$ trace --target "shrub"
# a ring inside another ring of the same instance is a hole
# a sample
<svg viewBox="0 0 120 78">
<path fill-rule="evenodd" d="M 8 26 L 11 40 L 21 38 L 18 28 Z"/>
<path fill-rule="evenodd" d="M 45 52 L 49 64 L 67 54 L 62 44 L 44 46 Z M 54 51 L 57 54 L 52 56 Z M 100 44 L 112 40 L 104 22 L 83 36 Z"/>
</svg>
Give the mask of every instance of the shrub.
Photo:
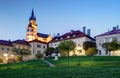
<svg viewBox="0 0 120 78">
<path fill-rule="evenodd" d="M 0 59 L 0 63 L 3 63 L 3 59 L 1 57 Z"/>
<path fill-rule="evenodd" d="M 43 58 L 43 54 L 39 53 L 41 54 L 36 54 L 35 57 L 39 59 L 39 58 Z"/>
<path fill-rule="evenodd" d="M 22 61 L 22 57 L 21 56 L 17 56 L 17 58 L 16 58 L 18 62 Z"/>
</svg>

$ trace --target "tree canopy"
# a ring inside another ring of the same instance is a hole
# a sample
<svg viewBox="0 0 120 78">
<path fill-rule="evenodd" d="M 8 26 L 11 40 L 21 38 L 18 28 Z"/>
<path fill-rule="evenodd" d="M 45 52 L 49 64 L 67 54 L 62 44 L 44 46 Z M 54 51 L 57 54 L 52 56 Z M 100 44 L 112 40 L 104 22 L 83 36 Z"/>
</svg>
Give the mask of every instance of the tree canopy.
<svg viewBox="0 0 120 78">
<path fill-rule="evenodd" d="M 85 50 L 85 54 L 89 56 L 94 56 L 92 55 L 97 54 L 97 52 L 96 43 L 94 42 L 87 41 L 83 43 L 83 49 Z"/>
<path fill-rule="evenodd" d="M 60 43 L 58 47 L 60 51 L 63 51 L 68 52 L 74 50 L 76 46 L 76 43 L 71 40 L 67 41 L 64 41 Z"/>
<path fill-rule="evenodd" d="M 112 40 L 114 41 L 104 43 L 103 42 L 102 47 L 106 49 L 106 51 L 114 51 L 120 49 L 120 45 L 118 41 L 116 40 Z"/>
</svg>

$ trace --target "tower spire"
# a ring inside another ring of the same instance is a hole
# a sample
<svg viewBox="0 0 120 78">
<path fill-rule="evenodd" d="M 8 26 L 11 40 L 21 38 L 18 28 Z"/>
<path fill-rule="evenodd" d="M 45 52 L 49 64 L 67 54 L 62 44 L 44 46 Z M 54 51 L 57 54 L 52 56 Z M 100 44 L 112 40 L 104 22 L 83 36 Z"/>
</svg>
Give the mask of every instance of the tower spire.
<svg viewBox="0 0 120 78">
<path fill-rule="evenodd" d="M 36 17 L 34 16 L 34 12 L 32 8 L 31 17 L 29 18 L 29 22 L 31 20 L 35 20 L 36 22 Z"/>
</svg>

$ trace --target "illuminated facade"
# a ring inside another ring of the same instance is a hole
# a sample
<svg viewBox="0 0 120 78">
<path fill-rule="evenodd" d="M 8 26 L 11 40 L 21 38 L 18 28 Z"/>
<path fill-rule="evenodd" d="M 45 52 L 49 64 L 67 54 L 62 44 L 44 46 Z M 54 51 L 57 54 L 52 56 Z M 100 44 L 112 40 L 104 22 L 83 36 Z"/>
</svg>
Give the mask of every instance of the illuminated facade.
<svg viewBox="0 0 120 78">
<path fill-rule="evenodd" d="M 36 17 L 34 15 L 34 11 L 32 9 L 31 17 L 29 19 L 29 23 L 27 27 L 26 36 L 26 41 L 30 42 L 28 41 L 38 40 L 42 42 L 46 42 L 47 43 L 52 40 L 52 36 L 50 35 L 45 34 L 41 33 L 38 33 L 38 30 L 36 22 Z"/>
</svg>

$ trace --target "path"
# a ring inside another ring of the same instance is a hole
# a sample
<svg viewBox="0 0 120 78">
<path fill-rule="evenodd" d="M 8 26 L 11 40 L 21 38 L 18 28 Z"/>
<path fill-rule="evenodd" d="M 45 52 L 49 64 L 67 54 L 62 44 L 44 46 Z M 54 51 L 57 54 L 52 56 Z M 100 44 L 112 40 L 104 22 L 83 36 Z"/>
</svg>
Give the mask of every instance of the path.
<svg viewBox="0 0 120 78">
<path fill-rule="evenodd" d="M 54 67 L 55 65 L 48 61 L 44 59 L 42 61 L 49 65 L 50 67 Z"/>
</svg>

